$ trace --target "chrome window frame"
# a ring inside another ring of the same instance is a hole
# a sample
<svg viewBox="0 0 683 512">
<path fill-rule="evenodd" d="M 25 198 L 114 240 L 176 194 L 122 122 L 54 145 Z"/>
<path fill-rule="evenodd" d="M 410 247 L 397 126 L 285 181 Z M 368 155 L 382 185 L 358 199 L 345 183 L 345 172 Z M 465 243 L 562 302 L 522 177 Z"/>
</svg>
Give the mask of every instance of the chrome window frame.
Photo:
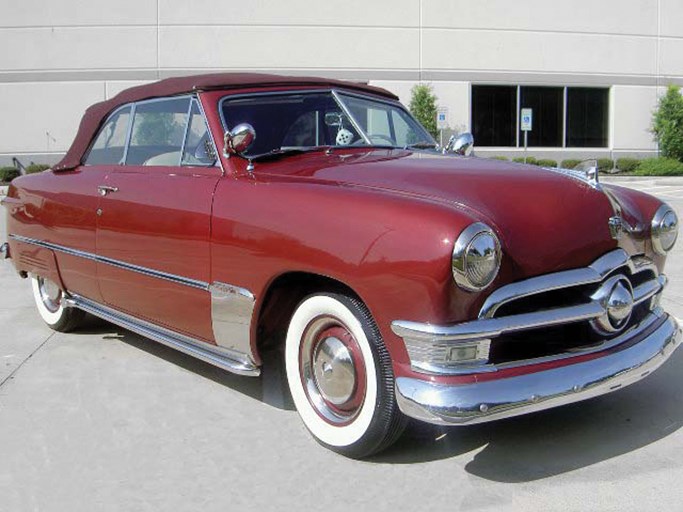
<svg viewBox="0 0 683 512">
<path fill-rule="evenodd" d="M 171 101 L 187 98 L 189 101 L 188 112 L 191 107 L 194 94 L 180 94 L 182 95 L 170 96 L 166 96 L 133 102 L 134 107 L 133 114 L 129 128 L 128 138 L 126 142 L 125 158 L 122 165 L 127 166 L 138 166 L 138 164 L 128 164 L 127 161 L 128 152 L 132 138 L 132 134 L 137 107 L 141 105 Z M 180 167 L 180 163 L 182 159 L 182 147 L 184 147 L 184 138 L 189 122 L 189 114 L 184 131 L 183 141 L 181 145 L 181 153 L 179 157 L 177 166 Z"/>
<path fill-rule="evenodd" d="M 90 142 L 87 150 L 81 160 L 81 165 L 91 167 L 101 165 L 123 165 L 122 163 L 125 159 L 127 153 L 128 141 L 130 136 L 131 124 L 134 114 L 134 103 L 127 103 L 118 107 L 109 114 L 107 116 L 104 122 L 100 126 Z M 105 125 L 116 115 L 121 111 L 128 108 L 131 109 L 129 120 L 128 119 L 126 130 L 126 136 L 124 142 L 124 152 L 121 160 L 116 164 L 88 164 L 87 160 L 92 150 L 95 143 L 98 139 Z"/>
<path fill-rule="evenodd" d="M 103 165 L 130 166 L 134 166 L 127 163 L 127 159 L 132 136 L 132 132 L 137 106 L 150 103 L 188 98 L 190 99 L 187 113 L 188 117 L 184 131 L 183 140 L 179 159 L 177 167 L 197 167 L 208 168 L 215 167 L 220 169 L 221 175 L 225 175 L 225 170 L 219 156 L 215 139 L 207 119 L 205 110 L 197 93 L 191 93 L 172 96 L 167 96 L 131 102 L 119 106 L 110 113 L 107 116 L 93 137 L 87 150 L 81 161 L 81 165 L 90 167 Z M 92 148 L 102 131 L 102 127 L 108 123 L 111 118 L 123 110 L 130 108 L 130 115 L 126 129 L 126 135 L 124 145 L 124 151 L 121 160 L 115 164 L 111 163 L 107 164 L 88 164 L 86 161 L 92 150 Z M 196 102 L 199 112 L 202 117 L 210 139 L 216 158 L 213 164 L 197 166 L 182 165 L 182 156 L 185 148 L 193 102 Z"/>
<path fill-rule="evenodd" d="M 227 94 L 219 99 L 218 106 L 219 116 L 224 132 L 229 130 L 227 119 L 225 118 L 223 105 L 225 101 L 237 99 L 259 97 L 330 93 L 340 106 L 354 127 L 369 146 L 373 146 L 364 131 L 358 125 L 353 115 L 351 115 L 343 101 L 338 95 L 352 96 L 357 98 L 375 101 L 396 107 L 404 111 L 409 117 L 414 118 L 411 114 L 400 101 L 367 94 L 360 93 L 337 88 L 315 88 L 317 89 L 290 90 L 229 94 Z M 431 135 L 423 128 L 426 134 L 431 138 Z M 357 146 L 361 148 L 367 146 Z M 417 120 L 415 121 L 421 126 Z"/>
<path fill-rule="evenodd" d="M 180 167 L 201 167 L 203 168 L 218 167 L 217 163 L 220 161 L 214 139 L 200 100 L 198 95 L 193 95 L 190 104 L 188 111 L 188 120 L 184 136 L 180 157 Z M 196 103 L 199 114 L 202 118 L 214 152 L 214 162 L 209 164 L 183 164 L 183 157 L 185 153 L 191 122 L 193 107 Z M 221 169 L 222 171 L 222 164 L 220 164 Z"/>
</svg>

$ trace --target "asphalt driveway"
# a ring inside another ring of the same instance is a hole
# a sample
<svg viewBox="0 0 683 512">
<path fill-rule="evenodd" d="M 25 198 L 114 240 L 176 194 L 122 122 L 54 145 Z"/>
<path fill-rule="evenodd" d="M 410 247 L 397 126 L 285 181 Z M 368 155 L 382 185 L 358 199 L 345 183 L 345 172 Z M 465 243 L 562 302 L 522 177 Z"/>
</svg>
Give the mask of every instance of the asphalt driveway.
<svg viewBox="0 0 683 512">
<path fill-rule="evenodd" d="M 75 511 L 354 510 L 511 510 L 574 511 L 597 510 L 681 510 L 683 504 L 683 350 L 647 380 L 605 397 L 523 417 L 458 429 L 412 426 L 395 447 L 369 461 L 351 461 L 322 448 L 308 435 L 286 396 L 279 389 L 282 379 L 276 364 L 267 364 L 263 380 L 234 376 L 109 324 L 94 321 L 81 331 L 69 334 L 54 333 L 44 325 L 33 306 L 29 282 L 16 277 L 10 264 L 0 264 L 0 511 Z M 667 262 L 670 285 L 663 303 L 670 312 L 683 319 L 683 240 Z M 620 180 L 621 184 L 646 190 L 665 199 L 683 216 L 683 179 Z M 0 239 L 5 240 L 4 211 L 0 213 Z"/>
</svg>

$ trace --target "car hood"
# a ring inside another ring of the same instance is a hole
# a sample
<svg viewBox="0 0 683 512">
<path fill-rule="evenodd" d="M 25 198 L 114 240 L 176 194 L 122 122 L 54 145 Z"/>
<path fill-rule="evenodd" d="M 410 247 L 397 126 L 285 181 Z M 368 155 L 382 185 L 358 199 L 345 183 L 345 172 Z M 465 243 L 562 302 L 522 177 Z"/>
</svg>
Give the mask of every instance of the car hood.
<svg viewBox="0 0 683 512">
<path fill-rule="evenodd" d="M 554 170 L 481 158 L 439 157 L 404 151 L 371 152 L 320 156 L 290 167 L 288 174 L 349 186 L 364 187 L 416 197 L 451 205 L 465 211 L 473 220 L 486 222 L 497 231 L 516 278 L 589 264 L 596 258 L 617 246 L 610 234 L 607 220 L 616 213 L 606 194 L 578 177 Z"/>
</svg>

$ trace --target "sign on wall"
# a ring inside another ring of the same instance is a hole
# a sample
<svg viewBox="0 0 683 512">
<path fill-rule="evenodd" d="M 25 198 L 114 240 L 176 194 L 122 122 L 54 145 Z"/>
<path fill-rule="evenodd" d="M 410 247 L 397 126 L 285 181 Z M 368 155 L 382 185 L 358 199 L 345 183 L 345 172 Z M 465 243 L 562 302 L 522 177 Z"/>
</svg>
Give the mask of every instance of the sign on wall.
<svg viewBox="0 0 683 512">
<path fill-rule="evenodd" d="M 521 130 L 526 132 L 527 131 L 532 131 L 532 108 L 522 108 L 521 111 Z"/>
<path fill-rule="evenodd" d="M 448 107 L 439 107 L 437 111 L 437 127 L 439 130 L 448 129 Z"/>
</svg>

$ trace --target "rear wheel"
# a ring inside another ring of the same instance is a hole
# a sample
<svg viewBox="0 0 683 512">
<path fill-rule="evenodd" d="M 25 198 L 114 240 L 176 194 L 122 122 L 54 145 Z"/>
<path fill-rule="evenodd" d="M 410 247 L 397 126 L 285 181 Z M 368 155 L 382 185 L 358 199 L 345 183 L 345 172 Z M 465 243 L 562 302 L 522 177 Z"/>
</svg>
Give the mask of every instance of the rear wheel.
<svg viewBox="0 0 683 512">
<path fill-rule="evenodd" d="M 315 294 L 302 301 L 294 312 L 287 332 L 285 356 L 287 378 L 294 403 L 306 427 L 319 442 L 330 449 L 351 457 L 361 458 L 385 449 L 399 437 L 407 421 L 398 408 L 394 394 L 394 379 L 390 358 L 379 332 L 367 308 L 358 299 L 338 294 Z"/>
<path fill-rule="evenodd" d="M 34 299 L 39 313 L 43 319 L 52 329 L 62 332 L 67 332 L 72 330 L 80 324 L 84 316 L 84 312 L 75 308 L 67 306 L 64 293 L 57 284 L 50 280 L 39 276 L 31 276 Z"/>
</svg>

